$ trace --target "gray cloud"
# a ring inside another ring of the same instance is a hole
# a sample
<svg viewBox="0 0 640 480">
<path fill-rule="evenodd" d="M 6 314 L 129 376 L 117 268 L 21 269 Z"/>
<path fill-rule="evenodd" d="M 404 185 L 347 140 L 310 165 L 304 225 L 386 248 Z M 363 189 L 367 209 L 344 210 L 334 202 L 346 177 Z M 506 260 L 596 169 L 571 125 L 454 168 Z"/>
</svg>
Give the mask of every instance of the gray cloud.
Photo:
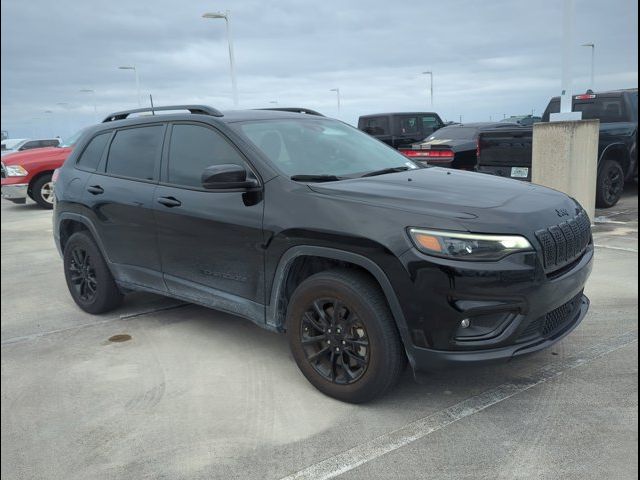
<svg viewBox="0 0 640 480">
<path fill-rule="evenodd" d="M 562 2 L 556 0 L 479 2 L 471 0 L 385 2 L 381 0 L 341 2 L 241 1 L 214 4 L 209 1 L 87 1 L 3 0 L 1 8 L 2 127 L 15 136 L 66 134 L 113 111 L 137 106 L 133 72 L 116 69 L 119 65 L 136 64 L 145 100 L 151 92 L 156 104 L 203 102 L 223 109 L 232 107 L 224 21 L 199 18 L 204 11 L 231 8 L 241 107 L 266 107 L 277 101 L 279 105 L 307 106 L 355 124 L 358 115 L 375 111 L 428 109 L 428 78 L 420 73 L 425 70 L 435 71 L 435 110 L 448 119 L 480 120 L 541 110 L 559 89 Z M 597 89 L 622 88 L 637 85 L 637 2 L 630 0 L 577 0 L 574 63 L 575 91 L 588 88 L 589 52 L 579 44 L 593 41 L 597 46 Z M 337 113 L 334 87 L 341 88 L 343 111 Z M 84 88 L 95 89 L 95 97 L 78 91 Z M 93 111 L 94 99 L 98 114 Z"/>
</svg>

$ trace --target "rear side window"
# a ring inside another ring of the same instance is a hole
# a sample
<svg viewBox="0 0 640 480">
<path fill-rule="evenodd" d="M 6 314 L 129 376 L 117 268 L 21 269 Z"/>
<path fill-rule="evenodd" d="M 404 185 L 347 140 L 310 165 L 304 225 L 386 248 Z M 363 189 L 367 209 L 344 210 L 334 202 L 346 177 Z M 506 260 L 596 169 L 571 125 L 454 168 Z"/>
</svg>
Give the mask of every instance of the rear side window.
<svg viewBox="0 0 640 480">
<path fill-rule="evenodd" d="M 244 159 L 226 139 L 219 132 L 207 127 L 190 124 L 177 124 L 173 126 L 169 150 L 168 171 L 168 182 L 177 185 L 202 188 L 201 176 L 206 168 L 213 165 L 232 164 L 246 166 Z"/>
<path fill-rule="evenodd" d="M 84 170 L 95 171 L 97 168 L 107 143 L 111 135 L 111 131 L 95 136 L 89 143 L 82 153 L 77 162 L 78 167 Z"/>
<path fill-rule="evenodd" d="M 389 135 L 389 122 L 387 117 L 372 117 L 363 119 L 363 123 L 360 129 L 371 135 Z"/>
<path fill-rule="evenodd" d="M 132 128 L 118 131 L 111 144 L 108 155 L 106 171 L 109 174 L 143 180 L 154 180 L 157 162 L 159 162 L 162 145 L 164 126 L 160 125 Z"/>
</svg>

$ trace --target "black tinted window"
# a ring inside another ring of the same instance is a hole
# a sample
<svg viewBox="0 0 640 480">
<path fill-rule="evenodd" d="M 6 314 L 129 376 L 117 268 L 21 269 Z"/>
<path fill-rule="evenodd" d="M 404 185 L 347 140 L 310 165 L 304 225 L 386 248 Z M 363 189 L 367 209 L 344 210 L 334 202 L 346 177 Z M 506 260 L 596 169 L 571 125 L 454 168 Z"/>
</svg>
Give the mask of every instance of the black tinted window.
<svg viewBox="0 0 640 480">
<path fill-rule="evenodd" d="M 412 116 L 410 117 L 407 116 L 398 118 L 399 130 L 399 134 L 411 134 L 418 133 L 420 130 L 418 117 Z"/>
<path fill-rule="evenodd" d="M 626 120 L 625 110 L 622 97 L 615 97 L 611 98 L 603 97 L 595 97 L 597 98 L 584 101 L 580 100 L 574 102 L 573 110 L 582 112 L 582 119 L 598 119 L 604 123 L 622 122 Z"/>
<path fill-rule="evenodd" d="M 222 135 L 210 128 L 196 125 L 178 124 L 173 126 L 170 145 L 168 171 L 168 182 L 173 184 L 196 187 L 202 187 L 201 176 L 206 168 L 213 165 L 230 164 L 245 165 L 243 158 Z"/>
<path fill-rule="evenodd" d="M 106 171 L 110 174 L 145 180 L 154 180 L 156 164 L 159 160 L 161 151 L 164 127 L 156 124 L 156 126 L 142 127 L 123 130 L 117 132 L 111 144 L 109 151 Z"/>
<path fill-rule="evenodd" d="M 95 171 L 99 163 L 106 145 L 111 135 L 111 132 L 98 135 L 91 140 L 79 158 L 77 164 L 80 168 L 92 171 Z"/>
<path fill-rule="evenodd" d="M 371 135 L 385 135 L 389 134 L 389 123 L 387 117 L 372 117 L 363 119 L 363 122 L 361 128 L 363 131 Z"/>
<path fill-rule="evenodd" d="M 40 147 L 39 143 L 41 142 L 37 141 L 28 141 L 30 142 L 26 142 L 21 148 L 21 150 L 26 150 L 30 149 L 39 148 Z"/>
</svg>

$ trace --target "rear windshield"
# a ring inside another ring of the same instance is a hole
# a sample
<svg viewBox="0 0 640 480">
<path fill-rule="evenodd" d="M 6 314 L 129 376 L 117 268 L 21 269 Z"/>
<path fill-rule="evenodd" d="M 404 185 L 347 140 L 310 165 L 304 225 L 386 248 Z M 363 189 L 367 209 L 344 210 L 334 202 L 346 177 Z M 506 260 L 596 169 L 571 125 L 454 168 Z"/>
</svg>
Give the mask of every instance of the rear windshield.
<svg viewBox="0 0 640 480">
<path fill-rule="evenodd" d="M 442 139 L 460 140 L 465 139 L 473 140 L 477 135 L 478 129 L 474 127 L 451 126 L 449 127 L 445 127 L 435 132 L 427 138 L 427 141 L 431 140 Z"/>
</svg>

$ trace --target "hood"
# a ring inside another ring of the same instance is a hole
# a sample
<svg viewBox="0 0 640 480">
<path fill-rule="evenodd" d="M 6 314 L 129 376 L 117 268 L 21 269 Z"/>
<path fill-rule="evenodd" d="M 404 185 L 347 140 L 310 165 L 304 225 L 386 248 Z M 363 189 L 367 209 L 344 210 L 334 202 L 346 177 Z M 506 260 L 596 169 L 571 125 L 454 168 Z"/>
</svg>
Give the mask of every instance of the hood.
<svg viewBox="0 0 640 480">
<path fill-rule="evenodd" d="M 65 160 L 66 158 L 73 149 L 69 147 L 46 147 L 44 148 L 40 148 L 27 150 L 20 152 L 12 153 L 2 156 L 2 162 L 6 165 L 23 165 L 35 162 Z"/>
<path fill-rule="evenodd" d="M 579 207 L 575 201 L 563 193 L 530 183 L 483 174 L 433 167 L 372 177 L 360 178 L 320 184 L 311 184 L 310 188 L 315 192 L 345 199 L 436 218 L 444 218 L 456 221 L 470 231 L 490 233 L 524 233 L 523 230 L 536 230 L 560 223 L 567 218 L 559 218 L 563 211 L 574 217 Z M 437 228 L 437 224 L 421 226 Z"/>
</svg>

